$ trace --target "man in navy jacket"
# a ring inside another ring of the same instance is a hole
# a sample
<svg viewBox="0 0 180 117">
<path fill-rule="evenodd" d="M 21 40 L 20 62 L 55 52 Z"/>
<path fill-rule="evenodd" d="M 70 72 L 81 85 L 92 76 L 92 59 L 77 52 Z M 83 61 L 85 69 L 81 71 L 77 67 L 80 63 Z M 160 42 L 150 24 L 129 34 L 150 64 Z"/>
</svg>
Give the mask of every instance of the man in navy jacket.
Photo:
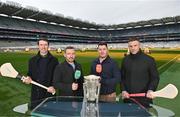
<svg viewBox="0 0 180 117">
<path fill-rule="evenodd" d="M 92 63 L 91 68 L 91 74 L 93 74 L 101 77 L 100 83 L 101 83 L 100 95 L 100 99 L 102 100 L 109 101 L 114 101 L 116 96 L 116 87 L 120 82 L 120 69 L 119 69 L 117 64 L 108 54 L 108 47 L 106 42 L 100 42 L 98 45 L 98 49 L 99 57 L 95 59 Z"/>
</svg>

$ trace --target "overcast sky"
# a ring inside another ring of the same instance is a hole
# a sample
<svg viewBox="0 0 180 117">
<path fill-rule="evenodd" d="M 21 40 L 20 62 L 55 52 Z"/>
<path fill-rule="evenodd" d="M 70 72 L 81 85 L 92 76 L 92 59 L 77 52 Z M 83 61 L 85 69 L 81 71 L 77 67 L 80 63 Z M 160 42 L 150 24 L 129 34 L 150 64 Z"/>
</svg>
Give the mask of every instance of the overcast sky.
<svg viewBox="0 0 180 117">
<path fill-rule="evenodd" d="M 180 15 L 180 0 L 10 0 L 19 3 L 24 7 L 27 6 L 33 6 L 37 8 L 41 11 L 44 9 L 47 10 L 51 11 L 53 14 L 58 13 L 63 14 L 65 17 L 70 16 L 74 18 L 75 19 L 79 18 L 83 20 L 87 20 L 91 22 L 94 22 L 98 24 L 107 24 L 105 25 L 113 24 L 117 24 L 133 22 L 152 19 L 156 19 L 164 17 L 175 16 Z M 8 0 L 1 0 L 2 2 L 6 2 Z"/>
</svg>

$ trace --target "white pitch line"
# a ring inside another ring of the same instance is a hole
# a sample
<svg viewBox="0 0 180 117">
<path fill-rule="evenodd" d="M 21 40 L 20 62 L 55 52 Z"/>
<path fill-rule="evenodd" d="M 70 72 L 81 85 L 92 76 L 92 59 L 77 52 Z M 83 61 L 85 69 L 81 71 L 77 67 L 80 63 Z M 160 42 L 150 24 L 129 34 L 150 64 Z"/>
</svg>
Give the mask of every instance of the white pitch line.
<svg viewBox="0 0 180 117">
<path fill-rule="evenodd" d="M 172 59 L 166 63 L 160 66 L 158 69 L 159 71 L 161 69 L 172 61 L 173 61 L 180 56 L 180 55 L 175 56 L 173 59 Z"/>
</svg>

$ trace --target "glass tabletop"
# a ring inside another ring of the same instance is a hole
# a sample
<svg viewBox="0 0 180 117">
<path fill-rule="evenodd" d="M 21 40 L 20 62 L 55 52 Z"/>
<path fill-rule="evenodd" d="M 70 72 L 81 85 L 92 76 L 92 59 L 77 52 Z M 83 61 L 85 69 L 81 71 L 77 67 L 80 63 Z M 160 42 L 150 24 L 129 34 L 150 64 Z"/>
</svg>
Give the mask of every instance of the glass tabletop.
<svg viewBox="0 0 180 117">
<path fill-rule="evenodd" d="M 92 102 L 88 102 L 83 100 L 83 97 L 63 96 L 58 96 L 54 97 L 51 97 L 47 98 L 44 100 L 35 108 L 30 112 L 31 116 L 49 116 L 68 117 L 73 117 L 71 116 L 80 117 L 111 117 L 130 116 L 164 116 L 173 116 L 175 115 L 172 111 L 161 107 L 156 105 L 152 105 L 150 106 L 153 108 L 145 109 L 138 105 L 133 103 L 122 103 L 118 101 L 110 102 L 108 102 L 100 100 L 99 101 L 98 103 Z"/>
</svg>

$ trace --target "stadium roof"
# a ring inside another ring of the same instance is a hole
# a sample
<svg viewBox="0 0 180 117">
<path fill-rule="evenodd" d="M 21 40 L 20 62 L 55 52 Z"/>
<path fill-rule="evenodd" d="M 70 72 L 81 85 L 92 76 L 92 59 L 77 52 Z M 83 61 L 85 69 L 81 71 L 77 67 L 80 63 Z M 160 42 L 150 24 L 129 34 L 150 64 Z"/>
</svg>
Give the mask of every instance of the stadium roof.
<svg viewBox="0 0 180 117">
<path fill-rule="evenodd" d="M 159 19 L 153 19 L 145 21 L 132 22 L 124 24 L 114 25 L 109 25 L 102 27 L 105 28 L 113 28 L 118 29 L 118 28 L 122 29 L 120 28 L 124 29 L 131 28 L 142 27 L 153 26 L 160 25 L 173 24 L 180 23 L 180 16 L 177 16 L 173 17 L 167 17 Z"/>
<path fill-rule="evenodd" d="M 0 14 L 6 15 L 9 17 L 16 17 L 25 19 L 29 20 L 27 19 L 38 21 L 44 21 L 48 23 L 53 23 L 68 26 L 77 28 L 88 29 L 105 29 L 103 30 L 109 29 L 113 29 L 111 30 L 118 29 L 123 29 L 134 28 L 143 27 L 160 25 L 173 24 L 180 23 L 180 16 L 171 17 L 167 17 L 160 19 L 153 19 L 145 21 L 132 22 L 124 24 L 112 25 L 102 25 L 94 23 L 91 23 L 87 21 L 83 21 L 80 19 L 75 19 L 72 17 L 65 17 L 61 14 L 54 14 L 49 11 L 45 10 L 41 11 L 37 8 L 31 6 L 23 7 L 22 8 L 21 4 L 15 2 L 7 1 L 6 3 L 0 2 Z"/>
<path fill-rule="evenodd" d="M 45 21 L 50 23 L 53 22 L 59 24 L 63 24 L 69 26 L 69 25 L 71 26 L 83 28 L 100 28 L 95 23 L 83 22 L 79 20 L 76 19 L 76 20 L 71 17 L 64 17 L 63 15 L 59 14 L 53 14 L 49 11 L 45 10 L 43 11 L 39 11 L 38 8 L 32 7 L 31 6 L 24 8 L 25 7 L 21 7 L 21 5 L 15 2 L 7 1 L 6 3 L 0 2 L 0 14 L 4 14 L 9 16 L 13 16 L 20 17 L 26 19 L 33 19 L 37 21 Z"/>
</svg>

